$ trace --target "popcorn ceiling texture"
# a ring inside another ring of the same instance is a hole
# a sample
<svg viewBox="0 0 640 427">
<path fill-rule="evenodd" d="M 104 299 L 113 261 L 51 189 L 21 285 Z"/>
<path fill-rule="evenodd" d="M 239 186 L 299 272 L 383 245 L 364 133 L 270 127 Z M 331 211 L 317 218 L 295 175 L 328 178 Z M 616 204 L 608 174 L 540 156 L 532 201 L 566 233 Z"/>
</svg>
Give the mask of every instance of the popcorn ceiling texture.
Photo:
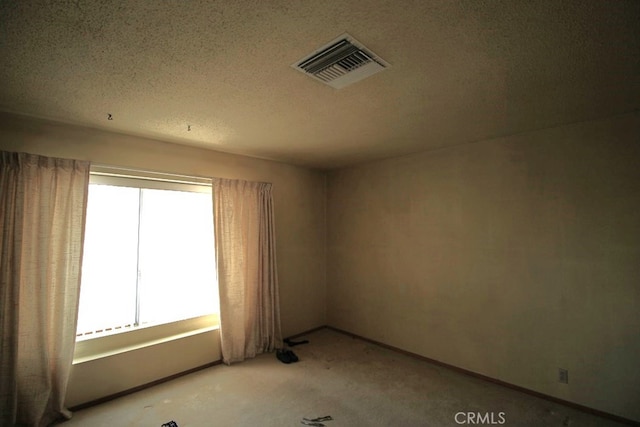
<svg viewBox="0 0 640 427">
<path fill-rule="evenodd" d="M 122 1 L 42 0 L 29 2 L 1 0 L 0 9 L 0 110 L 236 153 L 320 168 L 329 168 L 568 123 L 596 119 L 640 109 L 640 2 L 629 0 L 609 2 L 599 0 L 573 1 L 542 0 L 533 2 L 496 1 L 329 1 L 321 2 L 274 1 Z M 392 65 L 387 70 L 339 91 L 325 86 L 292 69 L 290 65 L 346 31 Z"/>
</svg>

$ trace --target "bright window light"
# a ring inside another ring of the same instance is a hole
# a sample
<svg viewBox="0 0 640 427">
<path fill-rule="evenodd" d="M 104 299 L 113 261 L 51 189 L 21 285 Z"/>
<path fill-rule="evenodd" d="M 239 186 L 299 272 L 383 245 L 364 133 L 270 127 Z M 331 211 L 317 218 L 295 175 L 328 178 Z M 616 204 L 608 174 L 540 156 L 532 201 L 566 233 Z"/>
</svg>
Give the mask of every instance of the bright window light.
<svg viewBox="0 0 640 427">
<path fill-rule="evenodd" d="M 126 331 L 138 326 L 168 323 L 218 312 L 218 297 L 214 245 L 211 191 L 203 192 L 182 191 L 96 184 L 91 183 L 89 189 L 77 333 L 79 337 L 104 332 Z"/>
</svg>

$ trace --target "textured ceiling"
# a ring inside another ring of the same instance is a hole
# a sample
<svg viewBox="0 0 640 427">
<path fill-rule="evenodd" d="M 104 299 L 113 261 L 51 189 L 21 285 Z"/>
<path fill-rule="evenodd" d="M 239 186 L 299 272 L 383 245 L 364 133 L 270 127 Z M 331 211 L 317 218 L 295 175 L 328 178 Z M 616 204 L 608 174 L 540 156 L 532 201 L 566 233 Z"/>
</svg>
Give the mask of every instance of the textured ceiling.
<svg viewBox="0 0 640 427">
<path fill-rule="evenodd" d="M 203 147 L 320 168 L 334 167 L 628 112 L 640 109 L 640 0 L 517 1 L 429 1 L 258 1 L 166 0 L 160 1 L 0 0 L 0 110 Z M 341 90 L 326 86 L 293 69 L 290 65 L 346 31 L 392 65 L 390 69 Z"/>
</svg>

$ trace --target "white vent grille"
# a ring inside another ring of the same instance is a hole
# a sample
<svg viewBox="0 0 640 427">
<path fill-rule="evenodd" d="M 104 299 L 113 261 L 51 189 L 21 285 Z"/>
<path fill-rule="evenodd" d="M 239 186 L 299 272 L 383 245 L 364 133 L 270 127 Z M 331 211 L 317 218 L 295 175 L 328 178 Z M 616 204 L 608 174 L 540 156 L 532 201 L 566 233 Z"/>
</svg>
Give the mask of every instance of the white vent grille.
<svg viewBox="0 0 640 427">
<path fill-rule="evenodd" d="M 339 89 L 363 79 L 387 68 L 389 64 L 371 52 L 348 34 L 344 34 L 311 54 L 293 64 L 292 67 L 334 88 Z"/>
</svg>

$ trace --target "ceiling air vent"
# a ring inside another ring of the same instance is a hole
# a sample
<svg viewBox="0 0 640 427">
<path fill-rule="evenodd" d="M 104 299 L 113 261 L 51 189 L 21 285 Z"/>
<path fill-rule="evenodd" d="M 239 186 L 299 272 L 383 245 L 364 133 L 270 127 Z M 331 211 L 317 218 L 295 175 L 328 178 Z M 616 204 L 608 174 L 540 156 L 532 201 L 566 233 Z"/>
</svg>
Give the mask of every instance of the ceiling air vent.
<svg viewBox="0 0 640 427">
<path fill-rule="evenodd" d="M 339 89 L 361 80 L 385 69 L 391 65 L 378 57 L 352 37 L 346 33 L 301 60 L 294 63 L 292 67 L 334 88 Z"/>
</svg>

